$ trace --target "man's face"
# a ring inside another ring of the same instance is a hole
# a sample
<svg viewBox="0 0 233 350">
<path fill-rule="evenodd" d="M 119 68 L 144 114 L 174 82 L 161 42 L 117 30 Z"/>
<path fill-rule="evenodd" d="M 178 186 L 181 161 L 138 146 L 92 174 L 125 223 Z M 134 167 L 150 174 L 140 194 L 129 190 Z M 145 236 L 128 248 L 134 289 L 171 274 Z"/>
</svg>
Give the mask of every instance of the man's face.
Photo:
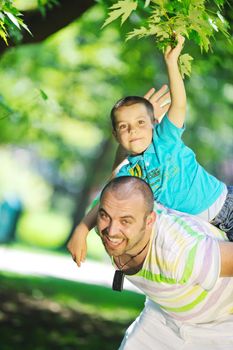
<svg viewBox="0 0 233 350">
<path fill-rule="evenodd" d="M 147 110 L 145 106 L 141 103 L 137 103 L 129 106 L 123 106 L 118 109 L 115 114 L 115 121 L 116 129 L 113 133 L 117 140 L 123 147 L 126 150 L 131 154 L 134 155 L 140 154 L 146 150 L 150 144 L 152 140 L 153 125 Z"/>
<path fill-rule="evenodd" d="M 108 254 L 115 257 L 125 254 L 133 255 L 138 253 L 143 247 L 150 237 L 152 227 L 154 220 L 154 213 L 147 215 L 146 214 L 145 206 L 142 195 L 137 193 L 133 194 L 127 199 L 117 199 L 114 193 L 108 192 L 102 196 L 97 218 L 97 228 L 105 248 Z"/>
</svg>

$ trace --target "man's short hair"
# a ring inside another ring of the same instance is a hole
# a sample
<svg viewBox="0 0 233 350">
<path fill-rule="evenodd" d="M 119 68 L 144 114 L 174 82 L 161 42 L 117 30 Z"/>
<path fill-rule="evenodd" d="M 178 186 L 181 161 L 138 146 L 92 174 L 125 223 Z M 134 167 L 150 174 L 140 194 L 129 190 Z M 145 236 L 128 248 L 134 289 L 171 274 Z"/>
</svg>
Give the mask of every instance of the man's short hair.
<svg viewBox="0 0 233 350">
<path fill-rule="evenodd" d="M 117 111 L 120 107 L 129 106 L 136 104 L 140 104 L 144 105 L 153 124 L 154 120 L 155 122 L 154 115 L 154 111 L 153 106 L 146 98 L 139 96 L 127 96 L 117 101 L 113 107 L 110 114 L 112 125 L 113 130 L 116 130 L 116 113 Z"/>
<path fill-rule="evenodd" d="M 105 185 L 105 186 L 102 191 L 100 197 L 100 201 L 106 192 L 111 192 L 115 194 L 117 198 L 121 200 L 124 199 L 129 198 L 131 194 L 134 194 L 138 192 L 143 198 L 145 205 L 145 210 L 148 214 L 152 212 L 153 210 L 154 204 L 154 200 L 153 193 L 150 187 L 145 181 L 140 178 L 132 176 L 122 176 L 113 179 Z"/>
</svg>

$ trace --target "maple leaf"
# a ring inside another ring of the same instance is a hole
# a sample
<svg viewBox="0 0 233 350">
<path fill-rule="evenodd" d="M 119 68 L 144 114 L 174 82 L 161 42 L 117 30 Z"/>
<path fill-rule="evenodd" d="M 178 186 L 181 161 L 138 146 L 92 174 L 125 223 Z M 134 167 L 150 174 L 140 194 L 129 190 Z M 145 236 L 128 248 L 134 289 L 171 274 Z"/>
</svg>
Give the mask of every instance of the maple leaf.
<svg viewBox="0 0 233 350">
<path fill-rule="evenodd" d="M 137 37 L 141 38 L 150 34 L 148 34 L 148 29 L 144 27 L 140 27 L 142 28 L 135 29 L 127 34 L 126 41 L 130 40 L 132 38 L 137 36 Z"/>
<path fill-rule="evenodd" d="M 118 18 L 122 16 L 121 21 L 121 25 L 124 23 L 127 18 L 131 15 L 132 11 L 136 10 L 137 6 L 137 1 L 131 0 L 121 0 L 117 2 L 117 3 L 110 7 L 109 17 L 107 18 L 102 27 L 103 28 L 104 27 Z"/>
<path fill-rule="evenodd" d="M 193 59 L 193 57 L 188 54 L 182 54 L 179 58 L 179 64 L 180 72 L 182 76 L 183 79 L 185 75 L 190 76 L 191 72 L 191 62 Z"/>
</svg>

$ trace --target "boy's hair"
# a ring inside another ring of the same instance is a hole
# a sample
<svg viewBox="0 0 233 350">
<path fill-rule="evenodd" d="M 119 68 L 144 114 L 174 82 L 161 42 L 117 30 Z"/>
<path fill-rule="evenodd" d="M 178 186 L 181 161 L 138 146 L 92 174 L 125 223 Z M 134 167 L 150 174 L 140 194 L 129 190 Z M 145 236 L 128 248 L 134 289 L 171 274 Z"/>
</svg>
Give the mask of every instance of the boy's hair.
<svg viewBox="0 0 233 350">
<path fill-rule="evenodd" d="M 116 115 L 116 111 L 121 107 L 126 106 L 130 106 L 136 104 L 143 104 L 145 107 L 152 122 L 152 124 L 155 120 L 154 117 L 154 113 L 153 106 L 147 99 L 139 96 L 127 96 L 117 101 L 113 107 L 110 114 L 111 118 L 112 126 L 113 130 L 116 130 L 116 123 L 115 119 Z"/>
</svg>

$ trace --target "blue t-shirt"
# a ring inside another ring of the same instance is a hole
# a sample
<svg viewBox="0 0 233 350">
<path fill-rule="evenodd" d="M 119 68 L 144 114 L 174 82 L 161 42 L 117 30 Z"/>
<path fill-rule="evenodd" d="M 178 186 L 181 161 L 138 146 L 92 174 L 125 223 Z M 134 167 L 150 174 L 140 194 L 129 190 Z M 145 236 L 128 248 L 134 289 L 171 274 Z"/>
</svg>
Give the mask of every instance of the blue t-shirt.
<svg viewBox="0 0 233 350">
<path fill-rule="evenodd" d="M 153 192 L 155 200 L 167 207 L 180 211 L 196 215 L 207 209 L 214 203 L 224 190 L 225 186 L 222 182 L 207 172 L 197 161 L 194 152 L 188 147 L 184 143 L 181 138 L 184 128 L 177 128 L 168 118 L 166 114 L 161 122 L 154 127 L 152 143 L 142 154 L 128 157 L 129 163 L 123 166 L 117 174 L 117 177 L 122 176 L 137 176 L 145 180 L 150 186 Z"/>
</svg>

